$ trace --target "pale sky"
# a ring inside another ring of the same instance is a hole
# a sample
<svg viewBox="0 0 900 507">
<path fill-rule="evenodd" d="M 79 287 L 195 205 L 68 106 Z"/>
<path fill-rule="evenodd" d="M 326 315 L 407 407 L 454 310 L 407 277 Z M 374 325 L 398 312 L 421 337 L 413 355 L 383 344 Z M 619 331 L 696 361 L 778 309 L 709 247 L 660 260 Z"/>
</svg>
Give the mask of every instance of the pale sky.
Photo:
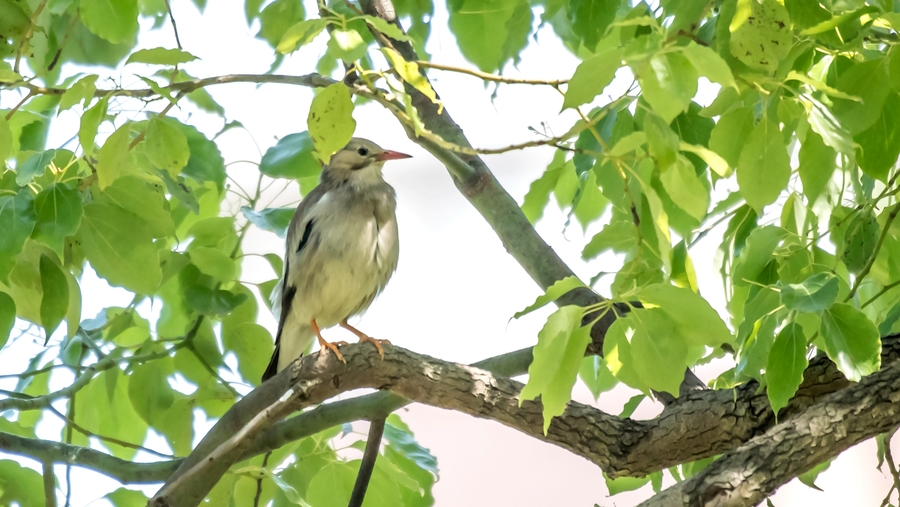
<svg viewBox="0 0 900 507">
<path fill-rule="evenodd" d="M 394 118 L 375 104 L 356 109 L 357 136 L 369 138 L 386 148 L 413 154 L 414 159 L 388 163 L 385 178 L 397 189 L 401 250 L 399 269 L 386 290 L 357 326 L 372 336 L 389 339 L 396 345 L 451 361 L 467 363 L 537 343 L 537 332 L 552 309 L 546 308 L 513 322 L 511 315 L 529 304 L 542 292 L 506 252 L 488 225 L 456 190 L 442 165 L 408 139 Z M 608 498 L 600 469 L 582 458 L 489 421 L 421 405 L 412 405 L 400 413 L 416 434 L 417 439 L 437 456 L 442 475 L 433 490 L 438 507 L 461 505 L 572 506 L 632 506 L 649 497 L 649 488 Z M 433 84 L 451 114 L 476 147 L 498 147 L 534 139 L 528 127 L 540 128 L 543 121 L 557 134 L 566 131 L 577 118 L 571 111 L 560 116 L 561 96 L 549 87 L 502 85 L 494 102 L 478 78 L 431 70 Z M 231 84 L 207 88 L 233 120 L 239 120 L 248 130 L 233 129 L 217 140 L 231 175 L 251 187 L 257 170 L 241 160 L 259 161 L 263 152 L 283 136 L 304 130 L 312 92 L 298 86 Z M 202 17 L 189 1 L 181 0 L 173 4 L 183 48 L 203 59 L 184 66 L 193 76 L 204 77 L 234 73 L 267 72 L 273 51 L 265 42 L 251 37 L 258 27 L 248 28 L 243 17 L 243 1 L 211 1 Z M 794 481 L 772 498 L 774 505 L 878 506 L 891 483 L 875 467 L 875 443 L 867 442 L 843 455 L 819 479 L 820 493 Z M 611 254 L 587 264 L 580 259 L 581 248 L 596 230 L 596 226 L 584 234 L 577 222 L 565 228 L 566 217 L 551 202 L 537 230 L 583 280 L 621 265 Z M 579 61 L 561 46 L 547 27 L 523 54 L 519 68 L 505 68 L 505 75 L 552 79 L 570 77 Z M 552 149 L 541 148 L 484 158 L 506 189 L 520 202 L 530 183 L 540 175 L 552 156 Z M 724 315 L 724 301 L 717 271 L 711 266 L 721 231 L 704 239 L 694 259 L 702 294 Z M 82 281 L 83 318 L 93 317 L 102 307 L 123 304 L 124 290 L 110 288 L 88 271 Z M 429 49 L 437 63 L 475 68 L 459 55 L 439 1 Z M 118 484 L 104 476 L 74 467 L 75 506 L 104 504 L 95 501 Z M 279 74 L 312 73 L 327 40 L 323 37 L 287 58 Z M 283 253 L 283 240 L 252 228 L 244 243 L 244 253 Z M 222 121 L 188 106 L 177 115 L 211 136 L 221 128 Z M 67 110 L 54 125 L 48 147 L 65 143 L 77 128 L 78 114 Z M 250 256 L 244 264 L 242 280 L 257 282 L 273 278 L 264 260 Z M 615 414 L 635 392 L 621 387 L 601 396 L 599 407 Z M 175 47 L 169 24 L 161 30 L 143 34 L 138 47 Z M 41 349 L 36 340 L 15 347 L 22 363 L 0 365 L 0 374 L 21 372 L 26 359 Z M 58 438 L 60 423 L 45 419 L 37 433 L 46 438 Z M 280 206 L 296 202 L 300 197 L 294 184 L 273 205 Z M 652 417 L 660 408 L 645 400 L 634 417 Z M 586 388 L 578 383 L 573 397 L 580 402 L 595 404 Z M 699 371 L 703 379 L 713 378 L 725 367 L 719 365 Z M 707 102 L 716 89 L 707 83 L 696 100 Z M 152 436 L 147 445 L 170 452 L 163 440 Z M 609 94 L 631 83 L 627 74 L 612 85 Z M 348 339 L 343 330 L 328 330 L 325 338 Z M 274 334 L 275 322 L 262 308 L 263 322 Z M 125 86 L 140 86 L 138 79 L 123 73 Z M 604 278 L 598 287 L 604 293 L 612 276 Z M 365 425 L 357 422 L 353 429 L 364 436 Z M 153 316 L 154 310 L 145 304 L 140 311 Z M 101 135 L 113 131 L 108 123 L 101 127 Z M 58 378 L 56 388 L 66 385 L 65 378 Z M 0 388 L 11 388 L 10 382 L 0 381 Z M 151 494 L 157 487 L 140 488 Z"/>
</svg>

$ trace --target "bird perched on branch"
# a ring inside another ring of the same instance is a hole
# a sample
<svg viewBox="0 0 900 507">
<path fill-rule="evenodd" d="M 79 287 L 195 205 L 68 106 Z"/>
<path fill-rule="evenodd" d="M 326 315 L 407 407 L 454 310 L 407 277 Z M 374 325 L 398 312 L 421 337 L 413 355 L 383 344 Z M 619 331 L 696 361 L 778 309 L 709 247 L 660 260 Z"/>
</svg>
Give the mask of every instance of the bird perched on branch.
<svg viewBox="0 0 900 507">
<path fill-rule="evenodd" d="M 382 167 L 387 160 L 410 158 L 405 154 L 383 149 L 371 141 L 354 137 L 345 147 L 333 155 L 321 174 L 320 184 L 304 198 L 294 214 L 287 233 L 284 277 L 274 303 L 279 321 L 274 352 L 262 380 L 270 378 L 301 356 L 316 337 L 323 353 L 330 351 L 343 360 L 337 346 L 323 339 L 320 330 L 339 324 L 356 335 L 360 342 L 367 341 L 373 343 L 383 357 L 382 340 L 375 340 L 347 323 L 347 319 L 365 311 L 386 285 L 396 268 L 399 254 L 395 191 L 382 177 Z"/>
</svg>

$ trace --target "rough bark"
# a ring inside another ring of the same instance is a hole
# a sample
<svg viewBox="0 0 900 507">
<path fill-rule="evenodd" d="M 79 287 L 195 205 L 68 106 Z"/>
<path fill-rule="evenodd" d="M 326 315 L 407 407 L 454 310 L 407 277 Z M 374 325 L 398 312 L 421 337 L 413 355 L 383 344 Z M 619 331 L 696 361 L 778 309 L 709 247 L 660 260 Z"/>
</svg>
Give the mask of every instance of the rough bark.
<svg viewBox="0 0 900 507">
<path fill-rule="evenodd" d="M 690 480 L 678 484 L 642 503 L 642 507 L 750 507 L 756 505 L 782 485 L 798 475 L 839 454 L 844 450 L 864 440 L 889 431 L 900 424 L 900 363 L 895 363 L 853 385 L 827 396 L 795 418 L 777 425 L 723 456 Z"/>
</svg>

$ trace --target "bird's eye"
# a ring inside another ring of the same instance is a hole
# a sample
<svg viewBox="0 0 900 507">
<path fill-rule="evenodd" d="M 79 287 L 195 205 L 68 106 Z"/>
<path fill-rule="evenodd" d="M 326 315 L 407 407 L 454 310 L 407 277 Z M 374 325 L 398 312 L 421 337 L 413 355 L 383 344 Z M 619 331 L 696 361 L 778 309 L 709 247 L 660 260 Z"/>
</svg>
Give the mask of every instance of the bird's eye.
<svg viewBox="0 0 900 507">
<path fill-rule="evenodd" d="M 359 149 L 358 147 L 357 153 L 361 156 L 366 156 L 369 154 L 369 150 L 368 149 L 364 147 L 360 147 Z"/>
</svg>

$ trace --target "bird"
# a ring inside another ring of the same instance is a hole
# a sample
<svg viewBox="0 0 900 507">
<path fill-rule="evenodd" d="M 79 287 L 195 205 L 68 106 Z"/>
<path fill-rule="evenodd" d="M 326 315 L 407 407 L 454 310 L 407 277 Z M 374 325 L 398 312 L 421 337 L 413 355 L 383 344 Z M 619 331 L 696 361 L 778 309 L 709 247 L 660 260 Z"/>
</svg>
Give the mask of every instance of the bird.
<svg viewBox="0 0 900 507">
<path fill-rule="evenodd" d="M 343 362 L 343 356 L 337 348 L 346 342 L 329 343 L 322 337 L 321 330 L 338 325 L 355 334 L 361 342 L 372 342 L 383 359 L 384 355 L 382 344 L 390 342 L 372 338 L 349 324 L 346 320 L 364 312 L 385 287 L 396 269 L 399 256 L 399 245 L 395 190 L 383 179 L 382 168 L 386 161 L 412 157 L 403 153 L 383 149 L 372 141 L 352 137 L 346 146 L 334 154 L 322 169 L 319 185 L 308 194 L 297 207 L 287 231 L 283 279 L 274 296 L 273 309 L 279 321 L 273 354 L 261 381 L 267 380 L 288 366 L 308 349 L 314 339 L 318 339 L 321 354 L 330 352 Z"/>
</svg>

